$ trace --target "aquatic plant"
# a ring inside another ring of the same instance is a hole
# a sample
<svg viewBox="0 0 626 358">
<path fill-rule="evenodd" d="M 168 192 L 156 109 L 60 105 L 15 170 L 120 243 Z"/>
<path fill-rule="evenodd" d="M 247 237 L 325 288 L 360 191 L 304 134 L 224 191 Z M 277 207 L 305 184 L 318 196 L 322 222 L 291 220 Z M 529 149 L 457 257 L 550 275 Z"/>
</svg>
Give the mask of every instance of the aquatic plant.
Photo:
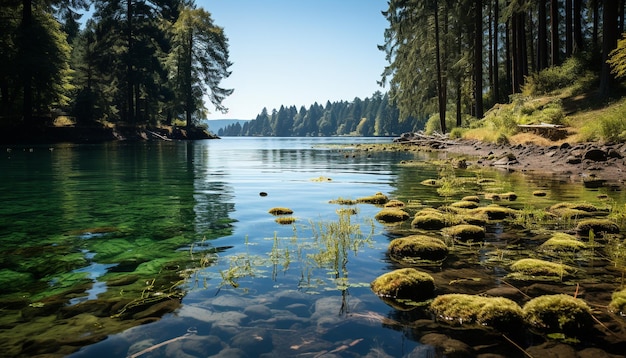
<svg viewBox="0 0 626 358">
<path fill-rule="evenodd" d="M 397 261 L 416 264 L 425 263 L 430 264 L 439 263 L 445 259 L 448 253 L 448 247 L 441 239 L 424 235 L 413 235 L 392 240 L 388 246 L 388 253 L 391 258 Z"/>
<path fill-rule="evenodd" d="M 273 207 L 275 208 L 271 208 L 268 212 L 271 214 L 276 216 L 281 215 L 288 215 L 293 214 L 293 210 L 289 208 L 283 207 Z"/>
<path fill-rule="evenodd" d="M 369 204 L 382 205 L 386 204 L 389 200 L 387 196 L 382 193 L 378 192 L 373 195 L 364 197 L 357 198 L 356 201 L 359 203 L 365 203 Z"/>
<path fill-rule="evenodd" d="M 444 228 L 443 231 L 444 234 L 449 236 L 456 240 L 463 242 L 476 241 L 483 239 L 485 236 L 485 228 L 476 225 L 466 224 L 461 224 L 450 227 Z"/>
<path fill-rule="evenodd" d="M 445 322 L 453 323 L 461 325 L 468 324 L 474 324 L 482 326 L 489 326 L 501 330 L 508 331 L 520 329 L 523 322 L 523 313 L 522 309 L 518 304 L 511 300 L 503 297 L 492 297 L 463 294 L 444 294 L 436 297 L 432 302 L 430 308 L 434 315 Z"/>
<path fill-rule="evenodd" d="M 357 200 L 351 199 L 341 198 L 340 196 L 340 198 L 328 201 L 332 204 L 347 205 L 355 205 L 357 204 Z"/>
<path fill-rule="evenodd" d="M 527 280 L 557 280 L 561 281 L 565 277 L 572 275 L 577 270 L 570 266 L 543 260 L 530 258 L 517 260 L 510 267 L 513 272 L 506 276 L 508 279 Z"/>
<path fill-rule="evenodd" d="M 397 208 L 388 208 L 386 207 L 375 215 L 375 219 L 382 223 L 396 223 L 404 221 L 410 218 L 410 215 L 405 211 L 401 209 Z"/>
<path fill-rule="evenodd" d="M 435 287 L 433 278 L 430 274 L 411 268 L 402 268 L 386 273 L 378 277 L 371 282 L 370 286 L 373 292 L 379 296 L 400 299 L 409 299 L 417 301 L 432 297 Z"/>
<path fill-rule="evenodd" d="M 583 300 L 564 294 L 538 296 L 532 299 L 523 306 L 524 318 L 527 323 L 534 328 L 544 333 L 563 333 L 569 336 L 578 336 L 583 334 L 593 325 L 593 320 L 589 306 Z"/>
</svg>

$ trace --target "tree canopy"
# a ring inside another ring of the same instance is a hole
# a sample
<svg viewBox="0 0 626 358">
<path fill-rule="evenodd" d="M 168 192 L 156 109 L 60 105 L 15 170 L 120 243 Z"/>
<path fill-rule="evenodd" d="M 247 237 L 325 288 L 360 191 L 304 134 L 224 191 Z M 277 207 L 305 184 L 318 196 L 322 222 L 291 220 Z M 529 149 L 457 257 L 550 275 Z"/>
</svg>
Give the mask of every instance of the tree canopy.
<svg viewBox="0 0 626 358">
<path fill-rule="evenodd" d="M 219 111 L 227 111 L 222 102 L 233 90 L 220 87 L 220 81 L 230 75 L 228 40 L 223 29 L 213 23 L 210 13 L 194 4 L 193 0 L 77 0 L 69 1 L 47 0 L 4 0 L 0 6 L 0 68 L 0 116 L 4 122 L 29 123 L 34 119 L 52 118 L 52 112 L 69 114 L 82 123 L 96 120 L 135 125 L 162 123 L 170 123 L 176 118 L 186 120 L 188 125 L 194 124 L 205 114 L 205 98 Z M 78 21 L 90 3 L 94 8 L 93 16 L 80 28 Z"/>
</svg>

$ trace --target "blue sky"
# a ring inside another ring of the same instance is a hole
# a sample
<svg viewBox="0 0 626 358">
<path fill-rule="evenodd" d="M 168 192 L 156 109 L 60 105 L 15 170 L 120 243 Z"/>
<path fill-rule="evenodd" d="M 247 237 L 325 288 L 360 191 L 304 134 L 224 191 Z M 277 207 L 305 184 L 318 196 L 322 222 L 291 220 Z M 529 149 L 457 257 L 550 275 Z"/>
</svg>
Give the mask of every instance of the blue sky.
<svg viewBox="0 0 626 358">
<path fill-rule="evenodd" d="M 376 46 L 383 43 L 383 33 L 387 23 L 380 12 L 387 9 L 387 0 L 196 0 L 197 5 L 210 12 L 216 25 L 223 27 L 229 40 L 230 59 L 233 63 L 231 76 L 222 82 L 222 87 L 235 89 L 234 93 L 223 102 L 230 111 L 224 115 L 207 102 L 210 113 L 207 119 L 254 119 L 265 106 L 270 111 L 283 105 L 307 108 L 316 101 L 324 106 L 327 100 L 335 101 L 369 97 L 377 90 L 385 91 L 377 83 L 386 63 L 383 53 Z"/>
</svg>

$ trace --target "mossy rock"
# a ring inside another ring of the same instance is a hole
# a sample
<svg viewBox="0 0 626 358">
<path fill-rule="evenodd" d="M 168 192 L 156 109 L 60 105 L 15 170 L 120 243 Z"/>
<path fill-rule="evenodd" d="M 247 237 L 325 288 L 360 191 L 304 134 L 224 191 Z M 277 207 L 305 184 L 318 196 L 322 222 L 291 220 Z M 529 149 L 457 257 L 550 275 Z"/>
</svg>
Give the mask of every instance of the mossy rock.
<svg viewBox="0 0 626 358">
<path fill-rule="evenodd" d="M 599 208 L 594 205 L 589 203 L 579 202 L 562 202 L 552 205 L 548 210 L 549 212 L 566 219 L 587 218 L 599 216 L 605 216 L 609 213 L 607 209 Z"/>
<path fill-rule="evenodd" d="M 473 241 L 477 241 L 482 240 L 485 236 L 485 229 L 481 226 L 466 224 L 457 225 L 443 229 L 444 234 L 448 235 L 457 240 L 464 242 Z"/>
<path fill-rule="evenodd" d="M 347 205 L 355 205 L 357 204 L 357 200 L 352 199 L 338 198 L 338 199 L 331 200 L 328 202 L 332 204 Z"/>
<path fill-rule="evenodd" d="M 471 201 L 479 204 L 480 200 L 479 196 L 475 195 L 470 195 L 462 198 L 461 201 Z"/>
<path fill-rule="evenodd" d="M 458 201 L 451 204 L 450 203 L 450 207 L 455 208 L 469 209 L 473 209 L 478 207 L 478 205 L 475 201 L 461 200 L 463 201 Z"/>
<path fill-rule="evenodd" d="M 409 299 L 418 301 L 432 297 L 434 293 L 434 279 L 430 274 L 411 268 L 402 268 L 386 273 L 380 276 L 371 282 L 371 288 L 378 296 L 397 299 Z"/>
<path fill-rule="evenodd" d="M 289 215 L 293 214 L 293 210 L 285 207 L 273 207 L 275 208 L 271 208 L 268 212 L 271 214 L 276 216 L 281 215 Z"/>
<path fill-rule="evenodd" d="M 396 199 L 392 199 L 384 205 L 387 208 L 402 208 L 406 206 L 406 204 L 405 203 L 401 201 Z"/>
<path fill-rule="evenodd" d="M 490 205 L 470 210 L 470 214 L 475 215 L 483 215 L 487 216 L 489 220 L 503 220 L 509 218 L 513 218 L 519 214 L 517 210 L 497 205 Z"/>
<path fill-rule="evenodd" d="M 444 214 L 440 212 L 435 209 L 424 209 L 416 213 L 411 223 L 412 227 L 427 230 L 438 230 L 443 228 L 447 226 L 446 221 Z"/>
<path fill-rule="evenodd" d="M 448 252 L 448 248 L 444 242 L 441 239 L 424 235 L 411 235 L 411 236 L 395 239 L 391 241 L 388 247 L 388 252 L 390 257 L 395 260 L 405 262 L 410 261 L 408 262 L 430 261 L 434 262 L 444 260 L 447 256 Z"/>
<path fill-rule="evenodd" d="M 611 220 L 607 219 L 594 218 L 592 219 L 588 219 L 582 220 L 577 224 L 576 231 L 580 235 L 588 236 L 590 231 L 592 230 L 596 236 L 603 236 L 603 234 L 614 234 L 620 232 L 620 228 L 616 223 Z"/>
<path fill-rule="evenodd" d="M 623 316 L 626 315 L 626 288 L 623 289 L 612 294 L 612 299 L 609 305 L 609 309 L 611 312 L 619 314 Z"/>
<path fill-rule="evenodd" d="M 506 277 L 521 280 L 531 280 L 535 279 L 542 280 L 560 280 L 571 275 L 577 271 L 573 267 L 566 265 L 538 259 L 526 258 L 528 259 L 521 259 L 513 263 L 510 268 L 513 272 Z"/>
<path fill-rule="evenodd" d="M 532 192 L 532 195 L 536 197 L 543 197 L 547 196 L 547 192 L 543 190 L 536 190 Z"/>
<path fill-rule="evenodd" d="M 427 179 L 422 181 L 421 180 L 421 184 L 425 186 L 435 187 L 439 187 L 441 185 L 439 181 L 435 179 Z"/>
<path fill-rule="evenodd" d="M 463 294 L 444 294 L 436 297 L 429 307 L 435 316 L 444 321 L 457 324 L 473 324 L 481 326 L 489 326 L 499 330 L 508 331 L 520 328 L 524 321 L 522 308 L 516 303 L 509 299 L 501 297 L 491 297 Z"/>
<path fill-rule="evenodd" d="M 514 192 L 505 192 L 507 193 L 503 193 L 499 194 L 501 200 L 515 201 L 518 197 L 516 193 Z"/>
<path fill-rule="evenodd" d="M 534 328 L 539 330 L 544 333 L 563 333 L 569 336 L 576 336 L 583 333 L 592 327 L 593 321 L 590 308 L 584 301 L 565 294 L 558 294 L 556 295 L 546 295 L 537 297 L 531 300 L 524 305 L 523 309 L 525 321 Z"/>
<path fill-rule="evenodd" d="M 291 216 L 282 216 L 284 217 L 279 217 L 275 219 L 275 222 L 281 225 L 288 225 L 292 224 L 298 220 L 295 217 Z"/>
<path fill-rule="evenodd" d="M 379 192 L 375 194 L 374 195 L 365 197 L 358 198 L 355 200 L 359 203 L 366 203 L 368 204 L 383 205 L 390 201 L 389 200 L 387 196 Z"/>
<path fill-rule="evenodd" d="M 376 220 L 382 223 L 396 223 L 404 221 L 410 218 L 410 214 L 401 209 L 397 208 L 384 208 L 374 216 Z"/>
<path fill-rule="evenodd" d="M 574 252 L 579 251 L 586 248 L 586 244 L 575 237 L 575 236 L 564 233 L 556 233 L 549 239 L 541 245 L 540 244 L 539 249 L 543 251 L 568 252 Z"/>
</svg>

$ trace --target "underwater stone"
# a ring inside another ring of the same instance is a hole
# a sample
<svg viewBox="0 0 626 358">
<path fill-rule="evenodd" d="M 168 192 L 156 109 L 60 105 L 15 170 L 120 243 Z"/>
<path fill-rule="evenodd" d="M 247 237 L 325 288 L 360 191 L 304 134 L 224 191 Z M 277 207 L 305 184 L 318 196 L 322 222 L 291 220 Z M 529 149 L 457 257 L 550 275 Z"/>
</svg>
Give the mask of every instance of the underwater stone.
<svg viewBox="0 0 626 358">
<path fill-rule="evenodd" d="M 380 276 L 370 283 L 371 289 L 379 296 L 400 299 L 404 299 L 419 300 L 432 297 L 434 290 L 434 279 L 430 274 L 411 268 L 404 268 L 389 272 Z"/>
</svg>

